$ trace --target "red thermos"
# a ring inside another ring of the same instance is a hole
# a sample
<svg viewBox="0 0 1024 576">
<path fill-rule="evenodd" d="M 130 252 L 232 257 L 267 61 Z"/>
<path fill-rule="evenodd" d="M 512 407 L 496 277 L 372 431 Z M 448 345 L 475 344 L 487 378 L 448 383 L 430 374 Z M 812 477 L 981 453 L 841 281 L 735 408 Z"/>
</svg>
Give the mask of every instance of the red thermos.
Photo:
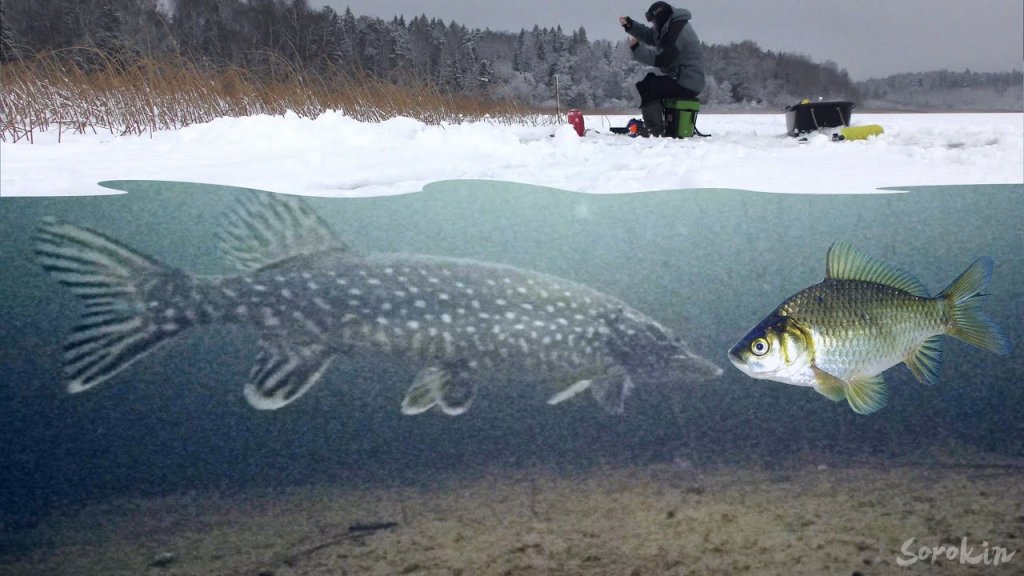
<svg viewBox="0 0 1024 576">
<path fill-rule="evenodd" d="M 585 128 L 584 115 L 577 109 L 572 109 L 568 111 L 568 121 L 573 127 L 579 136 L 584 136 Z"/>
</svg>

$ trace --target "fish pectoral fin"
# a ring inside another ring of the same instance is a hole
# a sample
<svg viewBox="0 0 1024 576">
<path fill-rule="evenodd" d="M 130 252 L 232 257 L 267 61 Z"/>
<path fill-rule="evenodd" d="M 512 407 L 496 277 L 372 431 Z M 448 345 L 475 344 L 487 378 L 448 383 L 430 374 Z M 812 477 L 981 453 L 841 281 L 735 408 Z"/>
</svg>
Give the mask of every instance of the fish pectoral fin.
<svg viewBox="0 0 1024 576">
<path fill-rule="evenodd" d="M 469 373 L 461 370 L 430 366 L 420 371 L 403 399 L 401 411 L 406 415 L 417 415 L 437 406 L 446 414 L 453 416 L 462 414 L 468 410 L 475 398 L 476 386 Z"/>
<path fill-rule="evenodd" d="M 859 414 L 870 414 L 884 407 L 887 402 L 888 394 L 886 384 L 880 374 L 875 376 L 851 380 L 846 386 L 846 397 L 852 409 Z"/>
<path fill-rule="evenodd" d="M 276 410 L 290 403 L 302 395 L 311 387 L 318 382 L 336 355 L 320 344 L 298 345 L 286 342 L 274 342 L 263 340 L 260 344 L 260 351 L 244 389 L 245 397 L 254 408 L 262 410 Z"/>
<path fill-rule="evenodd" d="M 593 397 L 607 411 L 613 414 L 623 414 L 625 399 L 630 393 L 634 385 L 627 371 L 619 365 L 614 365 L 606 373 L 594 379 L 589 387 Z"/>
<path fill-rule="evenodd" d="M 860 414 L 870 414 L 884 407 L 887 401 L 887 387 L 881 375 L 855 379 L 845 381 L 817 367 L 813 367 L 815 378 L 814 389 L 821 394 L 835 401 L 846 399 L 853 410 Z"/>
<path fill-rule="evenodd" d="M 939 382 L 943 358 L 943 345 L 942 336 L 938 335 L 925 340 L 904 362 L 920 382 L 927 385 L 933 385 Z"/>
<path fill-rule="evenodd" d="M 817 368 L 814 368 L 815 378 L 814 390 L 833 401 L 838 402 L 846 399 L 845 383 L 838 378 L 828 373 Z"/>
<path fill-rule="evenodd" d="M 547 400 L 547 404 L 551 405 L 555 405 L 574 397 L 587 389 L 593 384 L 593 380 L 589 379 L 578 381 L 566 388 L 560 391 Z"/>
</svg>

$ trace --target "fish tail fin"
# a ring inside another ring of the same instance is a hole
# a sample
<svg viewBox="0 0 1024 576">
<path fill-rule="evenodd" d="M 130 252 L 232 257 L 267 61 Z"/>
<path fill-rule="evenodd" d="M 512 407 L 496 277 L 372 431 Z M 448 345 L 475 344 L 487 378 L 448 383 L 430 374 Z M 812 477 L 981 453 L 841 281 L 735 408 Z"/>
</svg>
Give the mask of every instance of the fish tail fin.
<svg viewBox="0 0 1024 576">
<path fill-rule="evenodd" d="M 35 254 L 41 267 L 83 301 L 84 309 L 81 319 L 65 342 L 63 353 L 64 374 L 69 392 L 76 393 L 89 389 L 111 377 L 194 323 L 171 306 L 174 295 L 192 278 L 97 232 L 53 219 L 46 219 L 38 228 L 35 237 Z"/>
<path fill-rule="evenodd" d="M 982 310 L 981 306 L 987 295 L 982 293 L 992 278 L 993 262 L 989 257 L 981 257 L 973 263 L 939 295 L 951 306 L 952 326 L 946 333 L 979 348 L 1003 355 L 1009 353 L 1011 345 L 1006 333 Z"/>
</svg>

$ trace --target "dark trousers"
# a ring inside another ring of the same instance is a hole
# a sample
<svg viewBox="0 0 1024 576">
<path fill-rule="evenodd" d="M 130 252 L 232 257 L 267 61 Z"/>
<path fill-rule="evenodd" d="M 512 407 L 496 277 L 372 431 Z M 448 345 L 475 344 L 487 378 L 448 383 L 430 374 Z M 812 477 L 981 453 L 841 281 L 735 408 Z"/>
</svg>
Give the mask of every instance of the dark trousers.
<svg viewBox="0 0 1024 576">
<path fill-rule="evenodd" d="M 645 78 L 636 84 L 641 100 L 641 107 L 653 101 L 659 101 L 667 98 L 678 99 L 686 99 L 693 100 L 697 99 L 698 93 L 694 92 L 679 85 L 673 78 L 666 76 L 659 76 L 652 72 L 647 74 Z"/>
</svg>

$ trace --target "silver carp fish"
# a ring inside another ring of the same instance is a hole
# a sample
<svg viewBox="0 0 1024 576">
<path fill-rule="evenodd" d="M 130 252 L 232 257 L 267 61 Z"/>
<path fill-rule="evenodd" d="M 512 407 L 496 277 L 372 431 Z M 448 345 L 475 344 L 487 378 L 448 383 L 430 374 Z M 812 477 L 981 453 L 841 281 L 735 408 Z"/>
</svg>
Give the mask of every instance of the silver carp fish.
<svg viewBox="0 0 1024 576">
<path fill-rule="evenodd" d="M 865 254 L 842 240 L 832 245 L 827 253 L 827 271 L 825 280 L 793 295 L 774 310 L 729 351 L 730 361 L 740 370 L 754 378 L 810 387 L 834 401 L 846 400 L 854 411 L 865 415 L 881 409 L 887 401 L 887 390 L 881 372 L 903 361 L 921 383 L 938 383 L 943 357 L 943 334 L 955 337 L 976 347 L 1005 355 L 1012 348 L 1006 334 L 980 308 L 994 267 L 991 259 L 982 256 L 936 297 L 930 297 L 925 287 L 910 274 Z"/>
<path fill-rule="evenodd" d="M 555 392 L 548 402 L 554 405 L 587 390 L 609 412 L 620 413 L 636 379 L 698 381 L 720 376 L 721 368 L 696 354 L 667 328 L 617 299 L 580 284 L 534 271 L 466 259 L 404 254 L 357 254 L 333 234 L 327 225 L 301 198 L 269 193 L 247 194 L 228 215 L 219 239 L 223 253 L 243 271 L 235 276 L 200 277 L 169 267 L 95 231 L 49 218 L 38 227 L 34 247 L 39 265 L 84 301 L 84 315 L 65 342 L 63 364 L 68 390 L 74 394 L 95 387 L 189 328 L 222 323 L 249 326 L 259 334 L 259 353 L 244 388 L 245 398 L 256 409 L 276 410 L 297 399 L 322 378 L 335 358 L 372 351 L 402 356 L 421 367 L 400 406 L 404 414 L 417 414 L 435 407 L 452 416 L 465 412 L 473 402 L 478 386 L 514 374 L 549 383 Z"/>
</svg>

